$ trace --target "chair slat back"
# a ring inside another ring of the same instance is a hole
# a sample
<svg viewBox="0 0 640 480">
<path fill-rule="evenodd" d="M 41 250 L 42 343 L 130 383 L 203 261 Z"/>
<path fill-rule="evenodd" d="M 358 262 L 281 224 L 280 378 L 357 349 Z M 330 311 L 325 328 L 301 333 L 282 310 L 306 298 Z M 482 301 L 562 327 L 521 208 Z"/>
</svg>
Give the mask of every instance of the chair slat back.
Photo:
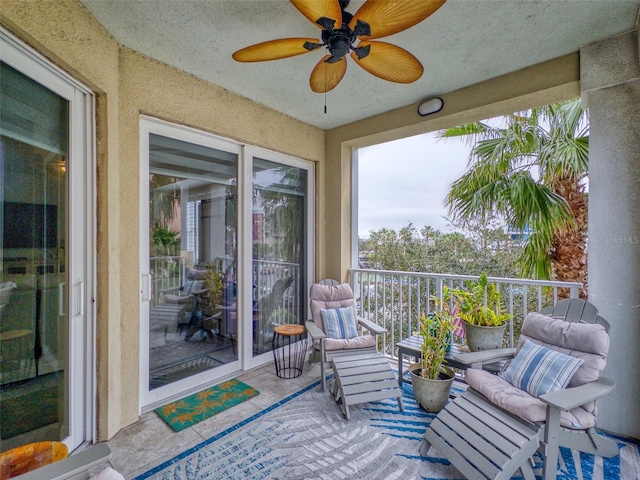
<svg viewBox="0 0 640 480">
<path fill-rule="evenodd" d="M 605 331 L 609 331 L 610 326 L 609 322 L 599 315 L 596 307 L 591 303 L 579 298 L 562 299 L 551 307 L 543 308 L 539 313 L 571 322 L 580 322 L 603 325 Z"/>
</svg>

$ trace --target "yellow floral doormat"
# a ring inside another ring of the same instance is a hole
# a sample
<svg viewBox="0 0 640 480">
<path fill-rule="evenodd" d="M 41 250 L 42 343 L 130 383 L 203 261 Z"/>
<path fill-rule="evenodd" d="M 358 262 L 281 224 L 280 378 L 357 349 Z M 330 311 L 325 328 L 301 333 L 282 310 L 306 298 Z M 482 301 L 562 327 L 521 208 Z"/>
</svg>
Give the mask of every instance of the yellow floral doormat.
<svg viewBox="0 0 640 480">
<path fill-rule="evenodd" d="M 180 431 L 223 411 L 258 395 L 259 391 L 235 379 L 233 379 L 202 391 L 156 409 L 155 412 L 162 418 L 176 431 Z"/>
</svg>

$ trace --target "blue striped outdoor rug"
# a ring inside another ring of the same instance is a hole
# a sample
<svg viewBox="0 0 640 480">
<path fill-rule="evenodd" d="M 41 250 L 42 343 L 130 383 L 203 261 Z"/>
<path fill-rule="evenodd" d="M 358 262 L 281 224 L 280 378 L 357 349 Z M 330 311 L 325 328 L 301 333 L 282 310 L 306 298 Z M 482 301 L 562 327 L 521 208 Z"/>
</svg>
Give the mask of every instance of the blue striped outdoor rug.
<svg viewBox="0 0 640 480">
<path fill-rule="evenodd" d="M 415 402 L 410 385 L 403 384 L 405 412 L 400 412 L 396 400 L 369 403 L 350 407 L 351 419 L 346 421 L 328 393 L 320 393 L 316 383 L 144 473 L 135 479 L 189 480 L 270 479 L 382 479 L 458 480 L 464 478 L 445 458 L 420 456 L 419 449 L 424 430 L 434 416 L 425 412 Z M 640 480 L 640 464 L 639 445 L 617 437 L 621 455 L 610 459 L 604 459 L 562 448 L 558 480 Z M 534 472 L 540 478 L 543 459 L 536 455 Z M 454 383 L 454 393 L 460 393 L 463 387 Z"/>
</svg>

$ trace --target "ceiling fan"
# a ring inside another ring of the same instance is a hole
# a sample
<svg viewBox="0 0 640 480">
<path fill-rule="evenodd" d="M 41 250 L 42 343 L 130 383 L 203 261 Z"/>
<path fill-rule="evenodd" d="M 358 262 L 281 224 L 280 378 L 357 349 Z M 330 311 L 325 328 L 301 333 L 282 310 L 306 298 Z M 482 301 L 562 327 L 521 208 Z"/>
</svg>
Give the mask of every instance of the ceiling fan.
<svg viewBox="0 0 640 480">
<path fill-rule="evenodd" d="M 310 88 L 317 93 L 324 93 L 336 87 L 343 77 L 347 69 L 346 55 L 350 53 L 351 58 L 366 71 L 382 79 L 398 83 L 412 83 L 420 78 L 424 70 L 422 64 L 409 52 L 393 44 L 373 40 L 388 36 L 410 28 L 428 17 L 443 5 L 447 0 L 367 0 L 354 15 L 345 10 L 350 0 L 290 0 L 293 5 L 322 31 L 320 43 L 316 38 L 287 38 L 263 42 L 236 51 L 232 57 L 238 62 L 252 62 L 276 60 L 304 54 L 324 46 L 329 53 L 321 59 L 312 71 L 310 78 Z"/>
</svg>

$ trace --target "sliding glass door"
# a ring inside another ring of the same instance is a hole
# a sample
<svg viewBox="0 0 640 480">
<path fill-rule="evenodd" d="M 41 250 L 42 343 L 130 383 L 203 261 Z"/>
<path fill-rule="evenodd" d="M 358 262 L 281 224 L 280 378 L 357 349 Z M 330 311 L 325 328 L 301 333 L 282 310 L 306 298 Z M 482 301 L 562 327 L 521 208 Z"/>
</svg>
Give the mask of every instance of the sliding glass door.
<svg viewBox="0 0 640 480">
<path fill-rule="evenodd" d="M 91 252 L 94 237 L 91 181 L 93 164 L 89 139 L 91 98 L 90 93 L 47 64 L 15 39 L 1 31 L 2 59 L 0 66 L 0 271 L 0 451 L 36 441 L 62 440 L 72 449 L 91 437 L 93 429 L 93 371 L 87 367 L 93 363 L 93 349 L 87 339 L 92 337 L 93 312 L 85 300 L 93 296 L 93 265 Z"/>
<path fill-rule="evenodd" d="M 274 326 L 286 323 L 303 323 L 307 306 L 306 293 L 310 280 L 311 235 L 313 169 L 310 163 L 225 140 L 196 130 L 145 117 L 141 121 L 141 228 L 141 407 L 146 411 L 171 399 L 202 388 L 222 378 L 273 360 L 271 349 Z"/>
<path fill-rule="evenodd" d="M 238 368 L 236 297 L 237 187 L 239 148 L 221 143 L 206 135 L 146 120 L 143 125 L 148 172 L 146 185 L 147 201 L 144 213 L 148 215 L 143 246 L 148 248 L 146 254 L 148 270 L 142 274 L 148 297 L 143 299 L 145 326 L 142 337 L 146 343 L 145 376 L 142 380 L 143 403 L 147 404 L 212 380 Z"/>
<path fill-rule="evenodd" d="M 275 326 L 286 324 L 304 324 L 306 309 L 306 290 L 308 243 L 308 169 L 253 157 L 252 231 L 252 278 L 255 291 L 253 319 L 253 355 L 271 351 Z"/>
</svg>

